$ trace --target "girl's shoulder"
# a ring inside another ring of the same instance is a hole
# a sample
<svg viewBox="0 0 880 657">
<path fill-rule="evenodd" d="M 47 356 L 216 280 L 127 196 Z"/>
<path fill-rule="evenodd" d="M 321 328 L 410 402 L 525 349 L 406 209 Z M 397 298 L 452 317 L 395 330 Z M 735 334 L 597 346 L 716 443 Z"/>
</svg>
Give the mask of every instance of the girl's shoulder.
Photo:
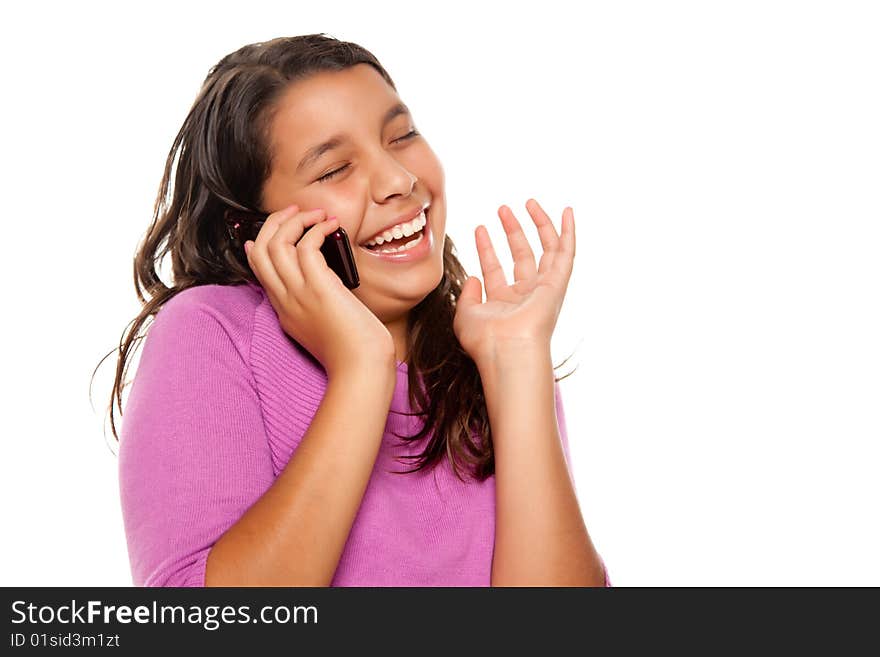
<svg viewBox="0 0 880 657">
<path fill-rule="evenodd" d="M 231 285 L 211 284 L 199 285 L 185 289 L 177 293 L 163 305 L 160 313 L 168 309 L 185 309 L 197 307 L 212 308 L 219 312 L 231 313 L 248 309 L 252 311 L 265 299 L 265 293 L 261 287 L 253 283 Z"/>
<path fill-rule="evenodd" d="M 158 345 L 166 345 L 163 356 L 167 364 L 186 353 L 204 362 L 198 367 L 222 369 L 232 363 L 250 368 L 257 383 L 272 389 L 286 382 L 291 386 L 302 386 L 304 378 L 319 387 L 327 378 L 320 363 L 286 334 L 280 326 L 276 312 L 262 287 L 253 283 L 237 285 L 207 284 L 188 288 L 177 293 L 160 308 L 149 331 L 148 342 L 153 341 L 152 351 L 159 353 Z"/>
<path fill-rule="evenodd" d="M 171 333 L 199 333 L 219 325 L 237 346 L 244 346 L 249 343 L 253 329 L 255 311 L 266 299 L 265 294 L 261 287 L 252 283 L 235 285 L 208 284 L 191 287 L 178 292 L 161 306 L 154 319 L 150 332 Z"/>
</svg>

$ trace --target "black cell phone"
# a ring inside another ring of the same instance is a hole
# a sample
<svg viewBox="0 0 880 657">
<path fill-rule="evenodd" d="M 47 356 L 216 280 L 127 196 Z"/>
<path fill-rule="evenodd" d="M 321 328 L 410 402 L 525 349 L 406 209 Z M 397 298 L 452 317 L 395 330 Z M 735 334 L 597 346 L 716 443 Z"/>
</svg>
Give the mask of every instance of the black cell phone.
<svg viewBox="0 0 880 657">
<path fill-rule="evenodd" d="M 359 287 L 359 277 L 348 236 L 345 230 L 340 225 L 335 231 L 325 237 L 320 250 L 328 265 L 339 277 L 348 289 L 353 289 Z M 230 208 L 225 211 L 225 220 L 229 236 L 238 249 L 243 250 L 245 241 L 255 241 L 260 229 L 268 216 L 262 213 L 248 212 Z M 306 232 L 314 227 L 310 226 Z"/>
</svg>

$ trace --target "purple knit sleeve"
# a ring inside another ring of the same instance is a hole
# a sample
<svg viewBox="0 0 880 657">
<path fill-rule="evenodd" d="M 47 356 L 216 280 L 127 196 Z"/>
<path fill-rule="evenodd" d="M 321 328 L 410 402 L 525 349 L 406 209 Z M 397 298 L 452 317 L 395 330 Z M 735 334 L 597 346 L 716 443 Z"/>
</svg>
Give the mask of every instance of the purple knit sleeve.
<svg viewBox="0 0 880 657">
<path fill-rule="evenodd" d="M 574 476 L 571 461 L 567 432 L 564 410 L 560 388 L 558 382 L 554 383 L 556 406 L 557 422 L 566 463 L 572 480 L 574 480 Z M 607 569 L 603 560 L 602 564 L 605 577 L 605 587 L 611 587 L 611 583 L 609 577 Z"/>
<path fill-rule="evenodd" d="M 248 363 L 248 337 L 234 321 L 204 301 L 206 293 L 187 295 L 183 292 L 166 303 L 150 326 L 123 416 L 119 450 L 119 482 L 122 513 L 134 586 L 204 586 L 207 557 L 212 546 L 274 482 L 273 469 L 258 398 Z"/>
</svg>

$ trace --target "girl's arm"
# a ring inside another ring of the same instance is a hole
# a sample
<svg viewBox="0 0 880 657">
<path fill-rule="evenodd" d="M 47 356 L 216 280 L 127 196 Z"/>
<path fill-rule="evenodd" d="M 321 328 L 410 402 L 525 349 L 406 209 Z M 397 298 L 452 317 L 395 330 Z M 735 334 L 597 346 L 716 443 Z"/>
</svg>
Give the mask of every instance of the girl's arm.
<svg viewBox="0 0 880 657">
<path fill-rule="evenodd" d="M 215 544 L 207 560 L 206 586 L 330 586 L 368 483 L 382 439 L 396 379 L 391 366 L 354 369 L 330 381 L 324 397 L 309 427 L 287 465 L 269 489 Z"/>
<path fill-rule="evenodd" d="M 607 582 L 604 565 L 592 544 L 580 511 L 573 482 L 568 469 L 557 423 L 552 363 L 549 348 L 519 346 L 515 349 L 497 351 L 494 357 L 479 364 L 493 438 L 496 469 L 496 529 L 491 581 L 492 586 L 606 586 Z"/>
<path fill-rule="evenodd" d="M 197 300 L 202 291 L 189 292 L 189 300 L 175 298 L 166 303 L 150 328 L 123 417 L 119 456 L 120 496 L 134 584 L 140 586 L 266 585 L 271 586 L 327 585 L 331 582 L 379 449 L 396 380 L 393 353 L 384 361 L 372 356 L 330 382 L 316 415 L 284 470 L 275 479 L 272 458 L 263 422 L 261 404 L 249 365 L 248 320 L 252 312 L 221 313 Z"/>
</svg>

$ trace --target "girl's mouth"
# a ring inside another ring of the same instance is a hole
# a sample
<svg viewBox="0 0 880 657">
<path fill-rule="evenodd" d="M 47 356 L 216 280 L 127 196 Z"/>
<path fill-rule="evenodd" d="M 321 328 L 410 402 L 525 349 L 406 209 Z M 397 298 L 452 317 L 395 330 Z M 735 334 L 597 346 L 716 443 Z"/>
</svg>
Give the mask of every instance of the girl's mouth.
<svg viewBox="0 0 880 657">
<path fill-rule="evenodd" d="M 391 241 L 385 241 L 381 244 L 359 245 L 362 249 L 371 255 L 390 262 L 409 262 L 425 256 L 431 251 L 433 244 L 433 237 L 428 220 L 428 209 L 426 208 L 410 225 L 415 222 L 416 230 L 407 236 L 403 235 L 399 238 L 392 237 Z"/>
<path fill-rule="evenodd" d="M 386 254 L 400 253 L 413 248 L 423 239 L 427 224 L 427 216 L 428 210 L 426 207 L 418 216 L 392 231 L 388 231 L 360 246 L 374 253 Z"/>
</svg>

